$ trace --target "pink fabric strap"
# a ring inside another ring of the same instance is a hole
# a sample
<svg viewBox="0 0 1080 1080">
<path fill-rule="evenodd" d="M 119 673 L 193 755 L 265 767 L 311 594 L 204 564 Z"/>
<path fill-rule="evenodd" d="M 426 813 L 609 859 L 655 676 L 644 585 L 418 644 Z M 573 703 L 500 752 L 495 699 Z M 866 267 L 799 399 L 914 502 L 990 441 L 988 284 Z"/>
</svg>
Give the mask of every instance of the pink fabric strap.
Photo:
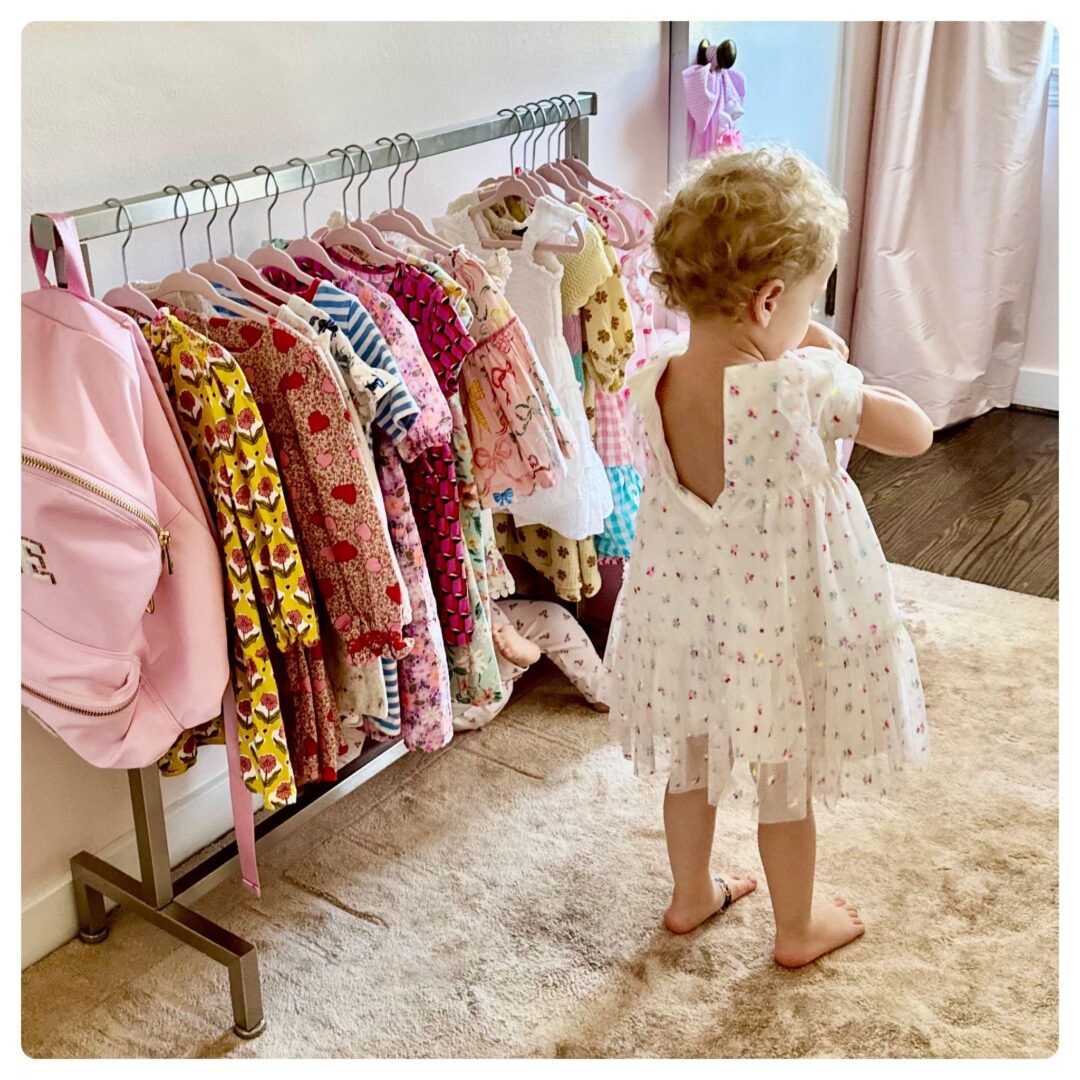
<svg viewBox="0 0 1080 1080">
<path fill-rule="evenodd" d="M 224 695 L 222 706 L 229 777 L 230 794 L 242 882 L 258 898 L 261 893 L 255 847 L 254 818 L 251 797 L 244 783 L 240 763 L 238 723 L 233 692 L 231 686 Z"/>
<path fill-rule="evenodd" d="M 60 248 L 54 254 L 54 265 L 58 253 L 62 251 L 67 290 L 85 300 L 89 300 L 91 295 L 81 252 L 77 230 L 74 221 L 69 215 L 57 213 L 44 215 L 52 220 L 60 241 Z M 45 272 L 48 260 L 48 251 L 38 247 L 34 241 L 32 224 L 30 230 L 30 245 L 41 288 L 52 287 Z"/>
</svg>

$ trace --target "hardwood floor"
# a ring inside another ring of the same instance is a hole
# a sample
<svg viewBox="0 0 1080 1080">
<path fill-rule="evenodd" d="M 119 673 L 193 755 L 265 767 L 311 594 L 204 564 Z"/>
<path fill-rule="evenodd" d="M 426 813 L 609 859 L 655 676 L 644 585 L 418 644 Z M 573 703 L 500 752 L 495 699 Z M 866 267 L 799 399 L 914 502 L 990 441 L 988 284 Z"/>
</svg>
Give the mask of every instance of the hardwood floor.
<svg viewBox="0 0 1080 1080">
<path fill-rule="evenodd" d="M 936 434 L 932 449 L 917 459 L 889 458 L 856 446 L 848 470 L 857 482 L 889 561 L 1039 596 L 1058 598 L 1058 416 L 1015 409 L 999 409 Z"/>
</svg>

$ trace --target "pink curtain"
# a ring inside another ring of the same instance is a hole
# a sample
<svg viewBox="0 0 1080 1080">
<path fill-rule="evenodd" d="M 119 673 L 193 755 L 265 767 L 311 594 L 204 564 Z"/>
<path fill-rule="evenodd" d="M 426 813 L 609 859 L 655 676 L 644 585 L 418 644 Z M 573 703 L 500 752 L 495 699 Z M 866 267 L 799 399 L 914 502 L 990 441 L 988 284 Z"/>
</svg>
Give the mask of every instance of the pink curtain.
<svg viewBox="0 0 1080 1080">
<path fill-rule="evenodd" d="M 885 22 L 883 28 L 851 344 L 852 356 L 869 382 L 893 387 L 916 399 L 939 428 L 1010 404 L 1024 348 L 1036 257 L 1052 31 L 1046 22 Z"/>
</svg>

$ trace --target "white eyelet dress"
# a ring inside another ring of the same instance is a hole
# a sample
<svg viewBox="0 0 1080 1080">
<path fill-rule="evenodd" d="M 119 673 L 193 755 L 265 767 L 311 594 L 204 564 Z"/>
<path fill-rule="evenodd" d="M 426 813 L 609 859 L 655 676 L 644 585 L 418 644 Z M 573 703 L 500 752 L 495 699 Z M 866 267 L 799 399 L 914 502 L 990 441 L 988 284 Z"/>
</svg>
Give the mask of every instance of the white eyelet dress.
<svg viewBox="0 0 1080 1080">
<path fill-rule="evenodd" d="M 928 741 L 923 697 L 915 653 L 893 597 L 888 567 L 860 494 L 837 460 L 836 439 L 855 435 L 862 412 L 861 373 L 828 349 L 804 349 L 771 361 L 724 368 L 725 490 L 711 507 L 679 483 L 666 442 L 655 390 L 671 356 L 687 348 L 683 335 L 664 347 L 630 381 L 631 394 L 643 418 L 651 450 L 632 556 L 616 606 L 605 662 L 604 699 L 611 706 L 613 730 L 638 775 L 649 775 L 666 759 L 672 792 L 707 788 L 710 803 L 731 799 L 753 807 L 759 824 L 804 818 L 809 790 L 830 807 L 842 796 L 883 792 L 892 769 L 927 759 Z"/>
</svg>

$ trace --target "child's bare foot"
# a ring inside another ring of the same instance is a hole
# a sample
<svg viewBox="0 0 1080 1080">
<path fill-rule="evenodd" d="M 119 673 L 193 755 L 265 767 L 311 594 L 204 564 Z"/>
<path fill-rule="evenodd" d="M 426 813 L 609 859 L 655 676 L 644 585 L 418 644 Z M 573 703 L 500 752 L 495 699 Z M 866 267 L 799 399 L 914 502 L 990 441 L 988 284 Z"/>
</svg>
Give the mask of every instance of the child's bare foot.
<svg viewBox="0 0 1080 1080">
<path fill-rule="evenodd" d="M 537 662 L 542 654 L 539 647 L 522 636 L 512 625 L 504 623 L 495 623 L 492 628 L 493 641 L 498 652 L 509 661 L 519 667 L 528 668 Z"/>
<path fill-rule="evenodd" d="M 810 923 L 804 932 L 797 934 L 776 935 L 774 951 L 776 962 L 785 967 L 799 967 L 810 963 L 825 954 L 851 942 L 864 933 L 865 927 L 859 915 L 857 907 L 838 897 L 832 905 L 817 906 L 812 911 Z"/>
<path fill-rule="evenodd" d="M 727 874 L 720 878 L 713 879 L 711 894 L 683 902 L 677 906 L 674 900 L 665 913 L 663 921 L 666 928 L 673 933 L 682 934 L 689 933 L 713 915 L 724 909 L 727 894 L 721 881 L 726 881 L 730 894 L 732 903 L 756 889 L 756 880 L 752 877 L 741 877 L 731 874 Z"/>
</svg>

